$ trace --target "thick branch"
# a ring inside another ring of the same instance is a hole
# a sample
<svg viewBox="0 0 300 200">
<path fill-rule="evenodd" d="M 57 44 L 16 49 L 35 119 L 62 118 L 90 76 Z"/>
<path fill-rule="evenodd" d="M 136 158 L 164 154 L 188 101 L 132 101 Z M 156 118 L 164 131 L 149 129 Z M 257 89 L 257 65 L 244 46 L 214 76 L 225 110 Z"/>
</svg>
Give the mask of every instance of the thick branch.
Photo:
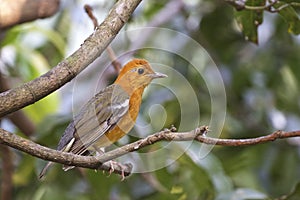
<svg viewBox="0 0 300 200">
<path fill-rule="evenodd" d="M 103 156 L 107 154 L 104 154 L 96 157 L 92 156 L 81 156 L 70 153 L 63 152 L 54 150 L 40 145 L 9 132 L 4 130 L 0 128 L 0 144 L 4 144 L 29 154 L 36 157 L 46 160 L 68 165 L 73 165 L 79 167 L 94 169 L 98 169 L 107 171 L 111 171 L 112 164 L 115 171 L 112 172 L 122 175 L 123 172 L 126 177 L 130 174 L 132 168 L 132 164 L 124 164 L 121 169 L 121 166 L 113 163 L 104 163 L 110 160 L 110 156 Z M 120 156 L 114 157 L 116 158 Z"/>
<path fill-rule="evenodd" d="M 59 88 L 72 79 L 98 57 L 99 57 L 127 21 L 135 9 L 142 0 L 119 0 L 113 7 L 106 18 L 96 29 L 94 33 L 87 38 L 78 50 L 69 57 L 65 59 L 50 71 L 38 78 L 22 85 L 14 89 L 4 92 L 0 94 L 0 117 L 31 104 L 41 99 Z"/>
<path fill-rule="evenodd" d="M 144 147 L 160 141 L 183 141 L 194 140 L 203 143 L 212 145 L 235 146 L 253 145 L 284 138 L 295 137 L 300 136 L 300 131 L 285 132 L 283 131 L 277 131 L 269 135 L 256 138 L 246 139 L 224 139 L 212 138 L 205 136 L 208 130 L 208 126 L 204 126 L 188 132 L 171 132 L 175 130 L 171 130 L 168 129 L 151 135 L 144 139 L 141 139 L 137 141 L 105 153 L 105 154 L 97 156 L 81 156 L 54 150 L 37 144 L 31 141 L 18 136 L 2 129 L 0 129 L 0 143 L 4 144 L 27 153 L 31 155 L 42 159 L 60 163 L 63 164 L 93 169 L 99 169 L 110 170 L 109 166 L 104 167 L 100 164 L 119 157 L 120 157 L 130 152 L 136 151 Z"/>
<path fill-rule="evenodd" d="M 22 23 L 35 20 L 40 18 L 44 18 L 49 17 L 55 14 L 58 10 L 60 1 L 58 0 L 46 0 L 48 1 L 42 0 L 12 0 L 14 1 L 8 0 L 1 0 L 0 3 L 0 30 L 4 28 L 6 28 Z"/>
</svg>

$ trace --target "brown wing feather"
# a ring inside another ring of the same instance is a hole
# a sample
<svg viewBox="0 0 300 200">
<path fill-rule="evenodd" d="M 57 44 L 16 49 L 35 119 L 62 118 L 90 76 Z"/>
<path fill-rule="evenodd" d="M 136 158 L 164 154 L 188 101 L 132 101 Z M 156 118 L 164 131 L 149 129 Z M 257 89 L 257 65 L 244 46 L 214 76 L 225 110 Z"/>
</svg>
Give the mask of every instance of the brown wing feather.
<svg viewBox="0 0 300 200">
<path fill-rule="evenodd" d="M 83 107 L 79 113 L 70 124 L 67 128 L 58 146 L 58 150 L 63 150 L 75 136 L 75 141 L 69 151 L 75 154 L 83 154 L 86 150 L 109 130 L 114 127 L 117 122 L 128 112 L 129 97 L 127 93 L 118 85 L 112 85 L 97 94 L 90 100 Z"/>
</svg>

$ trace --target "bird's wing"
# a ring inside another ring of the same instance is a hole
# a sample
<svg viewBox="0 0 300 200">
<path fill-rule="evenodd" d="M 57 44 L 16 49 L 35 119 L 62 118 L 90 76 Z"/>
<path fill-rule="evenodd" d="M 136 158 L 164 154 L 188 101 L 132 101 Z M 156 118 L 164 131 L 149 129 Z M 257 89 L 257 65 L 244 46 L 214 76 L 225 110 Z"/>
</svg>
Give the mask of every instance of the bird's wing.
<svg viewBox="0 0 300 200">
<path fill-rule="evenodd" d="M 85 104 L 79 113 L 69 125 L 66 130 L 60 141 L 58 146 L 58 150 L 69 151 L 76 154 L 82 154 L 106 132 L 115 126 L 115 125 L 127 112 L 129 108 L 129 95 L 118 85 L 112 85 L 97 94 Z"/>
</svg>

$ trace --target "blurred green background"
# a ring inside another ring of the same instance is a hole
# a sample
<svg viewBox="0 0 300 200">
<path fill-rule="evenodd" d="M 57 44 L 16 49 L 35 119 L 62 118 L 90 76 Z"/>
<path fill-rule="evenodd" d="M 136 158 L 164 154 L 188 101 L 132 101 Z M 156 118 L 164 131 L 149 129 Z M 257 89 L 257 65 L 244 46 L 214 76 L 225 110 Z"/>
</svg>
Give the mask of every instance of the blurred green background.
<svg viewBox="0 0 300 200">
<path fill-rule="evenodd" d="M 211 121 L 211 98 L 219 98 L 210 96 L 204 73 L 197 71 L 195 66 L 190 65 L 189 60 L 174 53 L 179 51 L 189 54 L 191 58 L 200 56 L 179 37 L 158 35 L 154 32 L 139 37 L 131 34 L 132 29 L 151 26 L 170 29 L 186 35 L 205 48 L 209 55 L 202 58 L 204 67 L 213 60 L 222 76 L 226 95 L 226 117 L 220 138 L 251 138 L 269 134 L 276 130 L 300 130 L 300 100 L 299 95 L 300 67 L 300 37 L 296 36 L 298 28 L 298 18 L 288 21 L 286 15 L 266 12 L 256 13 L 260 18 L 263 13 L 263 18 L 257 32 L 247 32 L 250 28 L 240 24 L 247 23 L 244 18 L 251 15 L 238 12 L 230 5 L 222 1 L 180 0 L 162 1 L 143 1 L 139 6 L 119 37 L 113 43 L 113 47 L 122 64 L 132 57 L 147 58 L 150 62 L 159 63 L 170 67 L 187 80 L 187 85 L 176 84 L 177 76 L 172 76 L 167 80 L 154 84 L 146 91 L 137 126 L 130 134 L 118 143 L 124 144 L 173 125 L 182 130 L 191 130 L 200 125 L 209 125 Z M 122 181 L 119 175 L 103 173 L 85 169 L 63 172 L 58 164 L 53 167 L 42 182 L 36 178 L 45 162 L 18 151 L 11 149 L 13 169 L 13 199 L 31 200 L 46 199 L 150 199 L 272 199 L 287 195 L 286 199 L 297 199 L 297 193 L 300 189 L 297 185 L 300 181 L 299 138 L 293 138 L 258 145 L 239 147 L 228 147 L 216 146 L 205 156 L 198 156 L 202 145 L 197 143 L 189 144 L 188 150 L 181 150 L 184 145 L 178 144 L 156 156 L 140 163 L 133 160 L 136 170 L 142 165 L 164 166 L 146 173 L 135 173 Z M 83 9 L 84 2 L 94 7 L 94 12 L 100 23 L 104 18 L 114 2 L 106 0 L 98 1 L 73 1 L 62 1 L 61 9 L 54 17 L 16 26 L 6 31 L 0 42 L 0 67 L 2 75 L 13 87 L 36 78 L 50 69 L 78 48 L 85 38 L 93 32 L 93 26 Z M 42 100 L 23 109 L 25 113 L 34 125 L 35 131 L 29 138 L 43 145 L 54 148 L 67 125 L 82 104 L 97 91 L 112 82 L 116 76 L 106 52 L 70 83 Z M 22 136 L 28 137 L 4 117 L 1 121 L 1 127 Z M 173 52 L 148 48 L 154 42 L 163 44 L 168 42 Z M 161 142 L 142 150 L 143 153 L 163 149 L 168 143 Z M 184 96 L 188 99 L 195 96 L 197 102 L 196 106 L 181 103 L 176 97 Z M 157 66 L 155 70 L 165 72 L 164 67 Z M 244 40 L 248 33 L 253 42 Z M 193 94 L 185 93 L 190 87 Z M 184 109 L 189 110 L 182 119 Z M 2 168 L 0 172 L 1 178 L 5 172 Z M 6 161 L 2 159 L 0 163 L 2 167 Z M 183 121 L 189 122 L 181 128 Z M 120 161 L 127 161 L 127 156 Z M 176 148 L 180 153 L 173 152 Z"/>
</svg>

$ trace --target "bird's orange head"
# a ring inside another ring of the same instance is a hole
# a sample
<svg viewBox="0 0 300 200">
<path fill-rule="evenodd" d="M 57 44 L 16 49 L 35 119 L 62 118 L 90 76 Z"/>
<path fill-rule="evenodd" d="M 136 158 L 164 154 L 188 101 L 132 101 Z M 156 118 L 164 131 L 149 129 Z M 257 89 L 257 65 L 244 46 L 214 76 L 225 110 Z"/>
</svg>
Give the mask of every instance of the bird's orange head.
<svg viewBox="0 0 300 200">
<path fill-rule="evenodd" d="M 137 89 L 141 88 L 145 88 L 153 79 L 158 78 L 162 78 L 167 77 L 165 74 L 154 72 L 149 63 L 149 62 L 143 59 L 133 59 L 133 60 L 127 63 L 121 70 L 114 84 L 118 84 L 122 86 L 127 92 L 131 93 Z"/>
</svg>

